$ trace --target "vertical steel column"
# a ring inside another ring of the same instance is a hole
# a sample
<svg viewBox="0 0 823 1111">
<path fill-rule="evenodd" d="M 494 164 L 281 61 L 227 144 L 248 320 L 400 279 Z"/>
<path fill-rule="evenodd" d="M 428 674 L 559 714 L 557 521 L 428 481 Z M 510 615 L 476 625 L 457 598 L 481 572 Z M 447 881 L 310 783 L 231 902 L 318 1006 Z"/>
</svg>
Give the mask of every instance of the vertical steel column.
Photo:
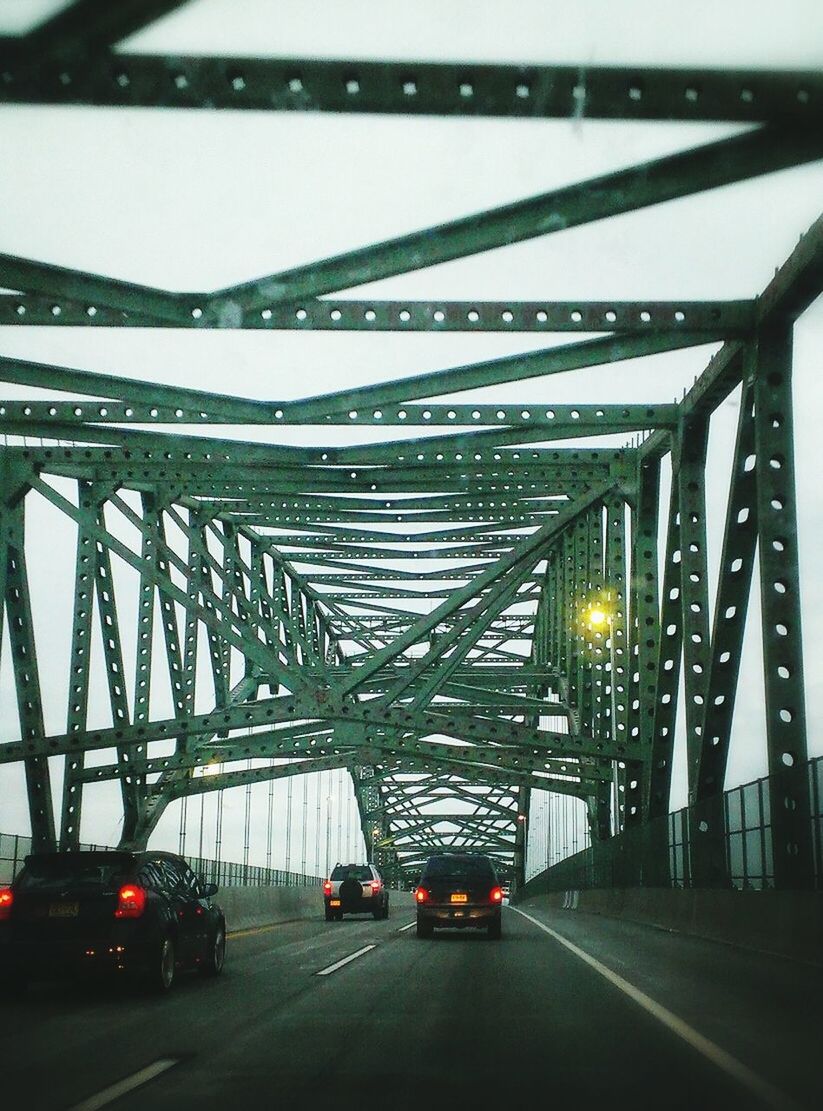
<svg viewBox="0 0 823 1111">
<path fill-rule="evenodd" d="M 586 513 L 588 529 L 586 548 L 585 589 L 586 604 L 581 608 L 580 620 L 586 675 L 585 689 L 587 696 L 585 711 L 581 716 L 581 730 L 603 743 L 609 743 L 609 734 L 611 726 L 609 701 L 611 686 L 606 664 L 608 658 L 606 629 L 594 628 L 588 620 L 588 612 L 595 601 L 601 599 L 604 593 L 603 509 L 599 506 Z"/>
<path fill-rule="evenodd" d="M 579 631 L 578 640 L 578 653 L 582 678 L 580 684 L 580 730 L 605 741 L 611 720 L 602 703 L 607 685 L 602 680 L 605 672 L 604 633 L 592 630 L 586 615 L 593 601 L 603 595 L 604 554 L 603 543 L 604 512 L 602 505 L 597 505 L 586 513 L 575 529 L 577 586 L 576 593 L 576 627 Z M 587 814 L 592 838 L 601 841 L 608 839 L 612 831 L 611 786 L 607 779 L 598 782 L 594 795 L 587 800 Z M 597 759 L 599 768 L 608 768 L 608 760 Z M 597 711 L 596 688 L 600 690 L 600 707 Z"/>
<path fill-rule="evenodd" d="M 697 774 L 702 746 L 701 736 L 710 645 L 707 554 L 706 549 L 705 473 L 708 437 L 708 418 L 697 418 L 684 424 L 681 435 L 681 446 L 677 480 L 679 502 L 684 696 L 685 702 L 687 767 L 689 802 L 695 801 Z"/>
<path fill-rule="evenodd" d="M 626 545 L 625 524 L 625 503 L 621 498 L 615 497 L 606 502 L 605 580 L 608 598 L 609 667 L 610 671 L 609 694 L 609 712 L 613 747 L 627 748 L 630 742 L 628 731 L 628 672 L 625 549 Z M 627 758 L 618 756 L 613 762 L 615 794 L 613 819 L 616 833 L 624 828 L 627 772 Z"/>
<path fill-rule="evenodd" d="M 110 552 L 107 546 L 97 540 L 95 547 L 95 576 L 96 598 L 102 631 L 103 652 L 106 666 L 106 675 L 113 725 L 128 728 L 130 720 L 122 650 Z M 132 773 L 130 745 L 117 745 L 117 756 L 123 811 L 123 822 L 120 843 L 129 843 L 137 828 L 144 808 L 144 795 L 137 777 Z M 97 499 L 97 524 L 99 529 L 107 531 L 105 519 L 105 503 L 100 494 Z"/>
<path fill-rule="evenodd" d="M 806 763 L 808 759 L 800 609 L 796 496 L 794 475 L 791 379 L 792 367 L 792 326 L 778 322 L 758 334 L 755 391 L 755 428 L 758 528 L 768 761 L 771 784 L 771 806 L 775 885 L 782 889 L 799 889 L 813 886 L 812 848 Z"/>
<path fill-rule="evenodd" d="M 727 827 L 723 796 L 724 783 L 757 538 L 754 408 L 754 385 L 750 373 L 742 387 L 737 433 L 712 629 L 711 654 L 702 719 L 701 753 L 697 774 L 694 804 L 697 818 L 696 834 L 691 847 L 691 867 L 693 882 L 702 887 L 731 885 L 726 842 Z"/>
<path fill-rule="evenodd" d="M 95 543 L 90 533 L 82 525 L 78 525 L 76 554 L 73 617 L 70 662 L 70 681 L 67 714 L 67 732 L 74 734 L 86 730 L 90 677 L 93 608 L 93 559 Z M 84 766 L 85 751 L 69 753 L 65 758 L 60 831 L 60 850 L 65 851 L 78 850 L 80 845 L 83 783 L 80 775 Z M 84 516 L 92 520 L 96 508 L 92 483 L 77 481 L 78 505 Z M 143 628 L 138 624 L 137 668 L 142 660 L 140 634 Z M 142 603 L 138 612 L 138 622 L 142 616 Z"/>
<path fill-rule="evenodd" d="M 721 794 L 723 790 L 747 610 L 757 544 L 757 497 L 755 461 L 754 380 L 748 377 L 742 388 L 736 442 L 715 605 L 711 646 L 711 661 L 707 683 L 700 766 L 697 781 L 697 799 L 702 800 Z"/>
<path fill-rule="evenodd" d="M 658 540 L 660 477 L 660 456 L 654 456 L 647 459 L 639 459 L 636 502 L 631 511 L 631 540 L 632 560 L 629 608 L 631 623 L 629 658 L 630 667 L 628 732 L 630 745 L 641 752 L 641 761 L 628 763 L 625 805 L 626 825 L 642 824 L 648 816 L 648 806 L 652 741 L 654 733 L 654 716 L 657 696 L 660 625 L 658 572 Z"/>
<path fill-rule="evenodd" d="M 654 721 L 650 763 L 648 815 L 650 820 L 667 815 L 670 796 L 674 736 L 682 645 L 680 534 L 680 522 L 677 507 L 679 499 L 677 478 L 673 473 L 671 485 L 660 621 L 660 638 L 657 667 L 657 696 L 654 706 Z"/>
<path fill-rule="evenodd" d="M 44 737 L 45 730 L 25 553 L 24 489 L 18 488 L 18 497 L 12 502 L 6 501 L 0 507 L 5 565 L 5 601 L 22 741 L 37 741 Z M 56 846 L 55 828 L 48 761 L 45 756 L 30 756 L 24 758 L 24 764 L 32 837 L 32 851 L 53 850 Z M 8 469 L 3 477 L 8 478 Z"/>
<path fill-rule="evenodd" d="M 563 549 L 561 621 L 562 625 L 561 635 L 562 649 L 560 680 L 562 697 L 566 705 L 569 732 L 579 732 L 577 657 L 577 608 L 575 566 L 575 551 L 574 534 L 570 528 L 563 532 Z"/>
</svg>

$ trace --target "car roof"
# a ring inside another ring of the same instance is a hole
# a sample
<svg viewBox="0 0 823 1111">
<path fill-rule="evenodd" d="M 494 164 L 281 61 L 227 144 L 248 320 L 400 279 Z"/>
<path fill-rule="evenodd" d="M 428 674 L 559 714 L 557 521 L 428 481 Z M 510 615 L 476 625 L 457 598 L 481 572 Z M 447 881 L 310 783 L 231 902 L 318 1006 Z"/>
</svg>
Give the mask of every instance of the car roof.
<svg viewBox="0 0 823 1111">
<path fill-rule="evenodd" d="M 27 854 L 23 863 L 56 863 L 64 861 L 93 860 L 115 864 L 120 863 L 124 864 L 137 863 L 147 858 L 163 858 L 186 862 L 183 857 L 176 853 L 165 850 L 130 850 L 108 849 L 81 849 L 70 851 L 42 851 Z"/>
</svg>

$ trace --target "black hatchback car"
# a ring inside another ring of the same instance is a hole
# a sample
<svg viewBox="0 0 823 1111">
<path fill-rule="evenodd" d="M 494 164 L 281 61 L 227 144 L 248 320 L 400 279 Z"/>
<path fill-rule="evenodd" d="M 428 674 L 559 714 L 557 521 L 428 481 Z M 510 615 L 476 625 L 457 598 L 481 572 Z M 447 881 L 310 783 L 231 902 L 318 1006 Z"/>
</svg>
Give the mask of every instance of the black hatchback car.
<svg viewBox="0 0 823 1111">
<path fill-rule="evenodd" d="M 171 988 L 177 971 L 195 968 L 208 976 L 222 972 L 226 949 L 226 922 L 222 908 L 211 901 L 218 887 L 201 881 L 181 856 L 163 851 L 84 851 L 30 854 L 10 887 L 0 889 L 0 973 L 5 983 L 23 989 L 30 979 L 94 971 L 122 974 L 164 993 Z"/>
<path fill-rule="evenodd" d="M 417 916 L 416 925 L 417 937 L 431 938 L 435 928 L 465 929 L 469 928 L 486 929 L 490 939 L 500 939 L 502 935 L 501 910 L 504 895 L 492 859 L 482 853 L 444 853 L 430 856 L 423 869 L 415 894 Z"/>
</svg>

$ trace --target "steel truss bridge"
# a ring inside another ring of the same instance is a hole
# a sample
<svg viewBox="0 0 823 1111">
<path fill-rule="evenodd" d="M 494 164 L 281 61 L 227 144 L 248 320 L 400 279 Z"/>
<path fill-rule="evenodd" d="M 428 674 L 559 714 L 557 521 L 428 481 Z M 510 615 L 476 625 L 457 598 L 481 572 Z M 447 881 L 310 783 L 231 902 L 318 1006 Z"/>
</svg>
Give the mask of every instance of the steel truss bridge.
<svg viewBox="0 0 823 1111">
<path fill-rule="evenodd" d="M 372 300 L 346 290 L 815 162 L 823 156 L 823 77 L 817 72 L 392 62 L 132 53 L 116 44 L 178 6 L 174 1 L 104 3 L 80 0 L 22 36 L 0 39 L 0 99 L 7 105 L 82 105 L 97 113 L 133 107 L 176 113 L 265 111 L 740 124 L 730 137 L 220 289 L 175 292 L 29 258 L 0 255 L 0 325 L 48 328 L 586 334 L 527 352 L 295 400 L 253 399 L 2 356 L 0 378 L 15 389 L 0 405 L 2 648 L 14 680 L 19 731 L 2 738 L 0 762 L 23 764 L 34 845 L 77 848 L 83 812 L 100 782 L 118 780 L 122 801 L 122 845 L 144 845 L 167 806 L 183 796 L 340 767 L 351 773 L 368 851 L 397 874 L 438 846 L 483 849 L 521 878 L 531 791 L 557 792 L 583 801 L 594 843 L 668 813 L 679 701 L 684 715 L 689 801 L 710 805 L 723 791 L 748 605 L 758 567 L 776 885 L 809 887 L 812 875 L 792 424 L 792 326 L 821 292 L 823 220 L 796 230 L 800 241 L 757 297 L 731 301 Z M 580 404 L 548 405 L 527 400 L 527 382 L 676 352 L 707 343 L 721 346 L 681 401 L 598 405 L 581 374 Z M 68 673 L 54 674 L 33 620 L 26 521 L 35 501 L 71 522 L 73 550 L 52 555 L 75 568 L 71 628 L 50 630 L 68 643 Z M 706 536 L 706 466 L 711 416 L 731 396 L 738 400 L 737 436 L 726 478 L 727 513 L 717 580 L 710 583 Z M 64 731 L 46 731 L 42 686 L 62 683 L 69 689 Z M 511 403 L 462 403 L 454 395 L 509 383 Z M 92 713 L 90 690 L 105 675 L 106 714 Z M 710 853 L 698 871 L 700 883 L 722 882 Z M 292 446 L 278 430 L 297 425 L 310 446 Z M 54 808 L 51 778 L 63 763 L 62 806 Z M 349 429 L 344 447 L 324 443 L 334 425 Z M 158 718 L 152 697 L 162 689 L 173 710 Z M 670 495 L 662 496 L 662 466 L 671 469 Z"/>
</svg>

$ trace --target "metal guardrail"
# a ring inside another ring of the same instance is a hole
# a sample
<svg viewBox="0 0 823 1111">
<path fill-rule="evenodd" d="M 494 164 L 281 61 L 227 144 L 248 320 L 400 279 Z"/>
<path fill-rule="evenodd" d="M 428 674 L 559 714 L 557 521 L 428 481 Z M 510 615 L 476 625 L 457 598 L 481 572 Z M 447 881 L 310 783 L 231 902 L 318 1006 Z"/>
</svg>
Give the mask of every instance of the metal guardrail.
<svg viewBox="0 0 823 1111">
<path fill-rule="evenodd" d="M 219 887 L 234 886 L 276 886 L 305 887 L 316 886 L 322 883 L 322 878 L 283 870 L 232 862 L 185 856 L 184 858 L 196 873 L 209 882 L 216 882 Z M 31 851 L 31 836 L 0 833 L 0 885 L 10 883 L 21 867 L 27 854 Z M 85 850 L 110 849 L 114 846 L 85 844 L 80 847 Z"/>
</svg>

